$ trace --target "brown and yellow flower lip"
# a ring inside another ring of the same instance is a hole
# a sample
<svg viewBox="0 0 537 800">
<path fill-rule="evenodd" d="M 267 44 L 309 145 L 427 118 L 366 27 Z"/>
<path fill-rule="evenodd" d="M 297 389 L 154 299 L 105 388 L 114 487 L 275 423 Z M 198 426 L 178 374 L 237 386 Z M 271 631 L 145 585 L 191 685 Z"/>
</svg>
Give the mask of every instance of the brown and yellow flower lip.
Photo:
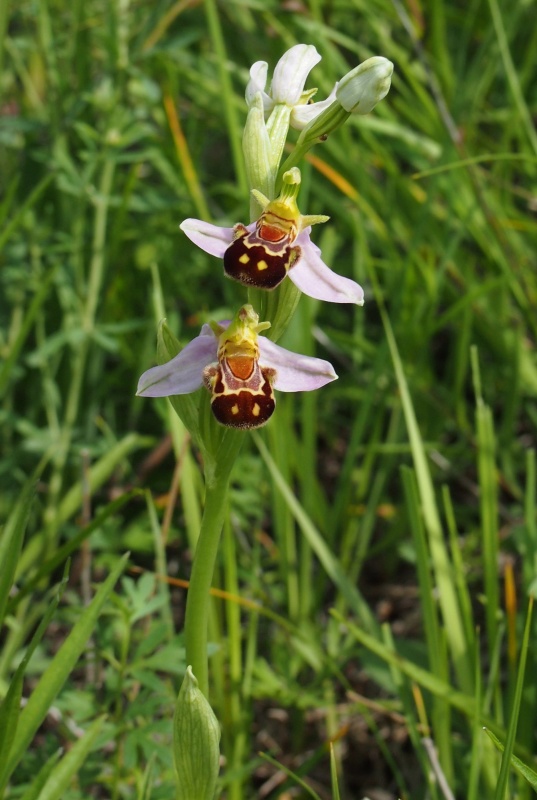
<svg viewBox="0 0 537 800">
<path fill-rule="evenodd" d="M 248 286 L 268 290 L 274 289 L 288 276 L 300 290 L 311 297 L 330 302 L 363 304 L 364 297 L 362 288 L 355 282 L 332 271 L 322 260 L 319 249 L 310 240 L 311 226 L 329 220 L 326 215 L 304 215 L 299 211 L 296 199 L 301 181 L 300 170 L 295 167 L 284 173 L 282 187 L 279 197 L 271 200 L 255 189 L 251 191 L 262 211 L 257 220 L 248 225 L 238 223 L 232 228 L 224 228 L 199 220 L 187 219 L 180 226 L 183 231 L 194 243 L 207 252 L 223 259 L 224 272 L 227 276 Z"/>
<path fill-rule="evenodd" d="M 269 323 L 260 321 L 252 306 L 247 304 L 240 308 L 233 320 L 203 325 L 200 334 L 187 344 L 177 356 L 167 363 L 148 370 L 140 377 L 137 394 L 141 396 L 158 397 L 188 394 L 204 386 L 211 392 L 211 408 L 217 420 L 227 426 L 243 429 L 257 428 L 266 423 L 273 414 L 276 403 L 274 390 L 287 392 L 310 391 L 319 388 L 336 379 L 337 375 L 329 362 L 313 357 L 292 353 L 259 334 L 270 327 Z"/>
</svg>

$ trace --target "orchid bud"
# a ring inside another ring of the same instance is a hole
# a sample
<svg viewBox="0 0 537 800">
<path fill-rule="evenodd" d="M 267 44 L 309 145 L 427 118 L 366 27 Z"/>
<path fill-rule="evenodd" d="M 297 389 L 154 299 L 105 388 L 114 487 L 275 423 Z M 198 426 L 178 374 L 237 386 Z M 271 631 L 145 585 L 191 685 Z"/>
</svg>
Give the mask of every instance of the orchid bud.
<svg viewBox="0 0 537 800">
<path fill-rule="evenodd" d="M 258 190 L 270 197 L 274 195 L 275 172 L 271 165 L 271 144 L 265 123 L 262 97 L 259 91 L 251 101 L 243 136 L 243 148 L 249 188 Z M 258 215 L 259 210 L 255 202 L 252 209 L 254 218 Z"/>
<path fill-rule="evenodd" d="M 343 77 L 336 88 L 336 97 L 343 108 L 348 112 L 360 114 L 368 114 L 378 102 L 384 98 L 390 89 L 393 64 L 387 59 L 383 57 L 371 57 Z"/>
<path fill-rule="evenodd" d="M 177 776 L 177 800 L 214 800 L 219 770 L 219 750 L 220 730 L 218 722 L 207 700 L 198 687 L 198 683 L 189 665 L 186 671 L 177 701 L 174 716 L 174 757 Z"/>
</svg>

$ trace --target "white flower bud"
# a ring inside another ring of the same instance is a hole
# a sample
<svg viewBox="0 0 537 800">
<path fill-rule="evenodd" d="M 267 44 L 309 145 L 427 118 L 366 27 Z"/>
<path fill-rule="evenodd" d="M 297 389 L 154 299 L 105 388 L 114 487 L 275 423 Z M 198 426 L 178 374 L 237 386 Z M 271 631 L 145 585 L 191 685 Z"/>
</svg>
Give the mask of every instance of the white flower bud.
<svg viewBox="0 0 537 800">
<path fill-rule="evenodd" d="M 393 64 L 387 59 L 383 57 L 371 57 L 343 77 L 337 86 L 336 93 L 337 100 L 346 111 L 359 114 L 368 114 L 378 102 L 384 98 L 390 89 Z"/>
</svg>

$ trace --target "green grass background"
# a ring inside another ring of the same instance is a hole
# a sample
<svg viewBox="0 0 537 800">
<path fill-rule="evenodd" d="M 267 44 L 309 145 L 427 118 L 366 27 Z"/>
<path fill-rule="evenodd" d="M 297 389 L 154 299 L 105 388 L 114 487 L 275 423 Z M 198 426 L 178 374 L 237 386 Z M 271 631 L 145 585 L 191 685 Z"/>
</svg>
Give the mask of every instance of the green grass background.
<svg viewBox="0 0 537 800">
<path fill-rule="evenodd" d="M 192 246 L 177 225 L 193 215 L 225 225 L 249 219 L 240 144 L 249 66 L 258 59 L 273 65 L 296 42 L 314 43 L 323 58 L 307 82 L 324 98 L 339 77 L 370 55 L 384 55 L 396 65 L 391 92 L 371 115 L 353 118 L 317 149 L 304 167 L 300 209 L 332 217 L 315 235 L 327 264 L 365 286 L 365 308 L 321 304 L 304 297 L 283 344 L 333 361 L 340 378 L 314 395 L 279 396 L 277 412 L 265 430 L 247 440 L 234 473 L 215 587 L 228 593 L 214 600 L 210 625 L 212 701 L 223 728 L 222 798 L 338 797 L 527 800 L 535 795 L 535 770 L 537 704 L 535 626 L 526 615 L 537 572 L 535 444 L 537 419 L 536 328 L 537 27 L 531 2 L 414 0 L 258 1 L 0 0 L 0 516 L 1 522 L 0 795 L 9 798 L 173 798 L 171 726 L 174 698 L 185 667 L 181 631 L 185 589 L 162 581 L 165 574 L 187 581 L 202 508 L 203 486 L 198 456 L 166 401 L 134 398 L 137 379 L 155 360 L 156 325 L 163 316 L 183 344 L 209 319 L 222 319 L 245 301 L 241 286 L 223 279 L 221 264 Z M 328 742 L 332 740 L 339 790 L 330 777 Z M 504 759 L 482 726 L 508 747 Z M 120 555 L 131 552 L 120 583 Z"/>
</svg>

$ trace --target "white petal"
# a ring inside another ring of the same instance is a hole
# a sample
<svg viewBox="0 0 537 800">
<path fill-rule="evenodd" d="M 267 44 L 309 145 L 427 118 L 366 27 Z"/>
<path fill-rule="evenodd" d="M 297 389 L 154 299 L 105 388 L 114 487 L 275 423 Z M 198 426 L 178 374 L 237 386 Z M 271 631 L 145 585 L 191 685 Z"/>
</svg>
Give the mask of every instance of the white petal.
<svg viewBox="0 0 537 800">
<path fill-rule="evenodd" d="M 336 89 L 338 84 L 336 83 L 331 93 L 325 100 L 312 103 L 308 103 L 303 105 L 296 105 L 291 114 L 291 127 L 297 130 L 302 130 L 314 119 L 327 108 L 336 100 Z"/>
<path fill-rule="evenodd" d="M 288 275 L 298 288 L 310 297 L 331 302 L 363 304 L 364 296 L 363 290 L 355 281 L 335 273 L 323 262 L 320 256 L 320 249 L 310 241 L 310 228 L 306 228 L 297 238 L 296 242 L 301 248 L 301 255 L 298 261 L 290 269 Z"/>
<path fill-rule="evenodd" d="M 194 243 L 209 254 L 222 258 L 226 250 L 233 241 L 234 228 L 223 228 L 197 219 L 189 218 L 181 223 L 180 228 L 187 236 Z"/>
<path fill-rule="evenodd" d="M 245 95 L 247 105 L 250 107 L 256 94 L 260 93 L 262 97 L 265 112 L 269 112 L 272 108 L 274 103 L 270 96 L 264 91 L 267 80 L 268 64 L 262 61 L 258 61 L 251 66 L 250 73 L 250 79 L 247 85 Z"/>
<path fill-rule="evenodd" d="M 310 71 L 322 59 L 313 45 L 298 44 L 291 48 L 284 54 L 275 67 L 270 94 L 275 102 L 292 106 L 297 104 L 303 91 L 306 80 Z"/>
<path fill-rule="evenodd" d="M 146 371 L 141 377 L 138 384 L 137 395 L 149 397 L 159 397 L 191 393 L 201 387 L 203 382 L 203 371 L 204 367 L 216 360 L 218 344 L 217 339 L 209 325 L 205 324 L 202 328 L 200 335 L 187 344 L 179 354 L 164 365 L 154 367 Z"/>
<path fill-rule="evenodd" d="M 317 389 L 338 378 L 332 366 L 328 361 L 291 352 L 279 346 L 264 336 L 260 336 L 258 340 L 260 355 L 259 363 L 263 367 L 270 367 L 276 370 L 276 376 L 274 384 L 275 389 L 285 392 L 308 391 Z"/>
</svg>

